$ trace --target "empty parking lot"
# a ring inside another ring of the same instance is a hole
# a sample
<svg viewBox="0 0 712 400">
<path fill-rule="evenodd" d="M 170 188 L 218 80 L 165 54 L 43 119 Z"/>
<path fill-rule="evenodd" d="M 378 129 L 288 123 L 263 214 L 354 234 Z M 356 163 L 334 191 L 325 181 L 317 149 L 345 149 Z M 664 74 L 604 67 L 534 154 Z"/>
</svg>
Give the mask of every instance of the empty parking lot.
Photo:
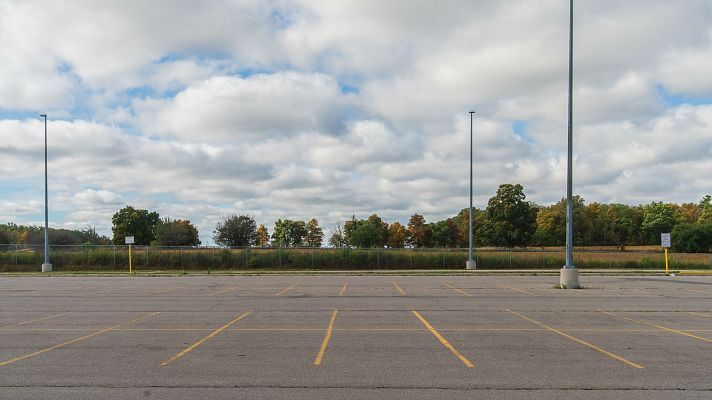
<svg viewBox="0 0 712 400">
<path fill-rule="evenodd" d="M 586 290 L 555 290 L 558 277 L 508 276 L 281 276 L 83 277 L 3 277 L 0 282 L 0 398 L 239 398 L 516 398 L 710 398 L 712 394 L 712 277 L 675 276 L 582 277 Z"/>
</svg>

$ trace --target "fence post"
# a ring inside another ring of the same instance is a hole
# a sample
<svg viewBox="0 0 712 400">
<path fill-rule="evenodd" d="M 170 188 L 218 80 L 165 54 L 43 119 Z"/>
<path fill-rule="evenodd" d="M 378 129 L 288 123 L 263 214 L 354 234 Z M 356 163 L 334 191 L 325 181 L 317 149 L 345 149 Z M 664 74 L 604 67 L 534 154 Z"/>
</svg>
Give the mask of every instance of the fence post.
<svg viewBox="0 0 712 400">
<path fill-rule="evenodd" d="M 512 269 L 512 251 L 511 249 L 508 251 L 509 255 L 509 269 Z"/>
<path fill-rule="evenodd" d="M 377 260 L 377 269 L 380 269 L 380 249 L 377 248 L 376 250 Z"/>
<path fill-rule="evenodd" d="M 113 263 L 113 269 L 116 269 L 116 250 L 115 245 L 112 244 Z"/>
</svg>

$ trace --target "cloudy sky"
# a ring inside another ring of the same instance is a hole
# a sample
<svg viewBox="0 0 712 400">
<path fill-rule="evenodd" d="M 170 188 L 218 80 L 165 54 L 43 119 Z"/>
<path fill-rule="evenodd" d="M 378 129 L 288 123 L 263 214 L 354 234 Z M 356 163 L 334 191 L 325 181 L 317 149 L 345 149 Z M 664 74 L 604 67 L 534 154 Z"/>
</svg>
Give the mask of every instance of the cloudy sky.
<svg viewBox="0 0 712 400">
<path fill-rule="evenodd" d="M 49 113 L 50 226 L 82 229 L 91 224 L 110 236 L 112 214 L 126 204 L 158 211 L 162 216 L 191 219 L 199 228 L 202 241 L 208 244 L 216 222 L 233 213 L 248 213 L 270 228 L 276 218 L 318 218 L 327 229 L 354 214 L 362 219 L 375 212 L 389 222 L 404 221 L 415 211 L 434 222 L 468 206 L 469 113 L 475 109 L 475 205 L 483 208 L 500 183 L 523 183 L 528 199 L 544 205 L 558 201 L 565 193 L 568 2 L 559 0 L 441 1 L 384 0 L 294 1 L 0 1 L 0 222 L 43 223 L 43 126 L 38 114 Z M 712 191 L 712 2 L 705 0 L 577 0 L 575 20 L 574 192 L 591 201 L 637 204 L 653 201 L 691 202 Z"/>
</svg>

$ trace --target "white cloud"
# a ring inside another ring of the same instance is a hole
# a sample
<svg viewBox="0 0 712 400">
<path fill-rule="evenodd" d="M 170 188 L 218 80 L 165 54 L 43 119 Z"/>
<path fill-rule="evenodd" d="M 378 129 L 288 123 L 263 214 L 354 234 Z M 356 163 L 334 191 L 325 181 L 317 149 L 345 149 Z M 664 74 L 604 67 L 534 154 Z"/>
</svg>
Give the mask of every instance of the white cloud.
<svg viewBox="0 0 712 400">
<path fill-rule="evenodd" d="M 361 218 L 376 212 L 387 220 L 404 222 L 415 211 L 433 220 L 452 215 L 468 204 L 469 111 L 475 109 L 475 204 L 482 208 L 501 182 L 523 183 L 529 199 L 546 205 L 564 196 L 566 128 L 567 4 L 557 1 L 444 1 L 436 3 L 404 1 L 273 1 L 229 2 L 73 2 L 7 1 L 0 3 L 0 147 L 0 217 L 17 222 L 41 221 L 43 127 L 40 121 L 22 118 L 49 110 L 50 203 L 56 225 L 84 227 L 89 221 L 108 234 L 111 214 L 125 204 L 157 210 L 164 216 L 189 219 L 197 224 L 206 243 L 217 221 L 232 213 L 250 213 L 269 226 L 278 218 L 318 218 L 327 227 L 354 214 Z M 707 0 L 576 2 L 574 99 L 575 191 L 590 201 L 647 202 L 653 200 L 694 201 L 710 191 L 706 179 L 712 153 L 712 79 L 712 6 Z M 664 96 L 669 93 L 696 104 L 680 105 Z M 521 138 L 512 130 L 515 120 L 526 132 Z"/>
<path fill-rule="evenodd" d="M 712 96 L 712 75 L 708 72 L 712 70 L 712 38 L 712 29 L 705 47 L 699 46 L 674 50 L 664 56 L 664 62 L 661 66 L 661 80 L 663 84 L 675 93 L 697 96 Z"/>
<path fill-rule="evenodd" d="M 0 203 L 0 215 L 14 215 L 21 214 L 19 215 L 36 213 L 39 210 L 43 209 L 45 203 L 35 200 L 29 200 L 28 202 L 24 203 L 8 202 Z"/>
<path fill-rule="evenodd" d="M 197 142 L 237 142 L 247 139 L 265 139 L 275 136 L 287 136 L 303 132 L 317 131 L 337 135 L 341 129 L 341 121 L 346 103 L 334 78 L 321 74 L 307 74 L 291 72 L 273 74 L 259 74 L 245 78 L 224 76 L 216 77 L 201 81 L 181 92 L 171 99 L 164 100 L 150 99 L 137 101 L 135 107 L 138 113 L 142 130 L 147 133 Z"/>
</svg>

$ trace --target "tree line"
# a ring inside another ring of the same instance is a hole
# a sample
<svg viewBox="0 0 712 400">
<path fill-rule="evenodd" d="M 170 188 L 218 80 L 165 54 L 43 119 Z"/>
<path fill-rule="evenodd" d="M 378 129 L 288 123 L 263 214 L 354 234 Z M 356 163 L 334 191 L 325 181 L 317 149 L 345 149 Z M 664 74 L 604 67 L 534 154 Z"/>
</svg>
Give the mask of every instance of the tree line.
<svg viewBox="0 0 712 400">
<path fill-rule="evenodd" d="M 48 233 L 50 243 L 57 245 L 78 245 L 82 244 L 95 245 L 101 245 L 110 244 L 111 240 L 106 236 L 98 234 L 94 226 L 89 225 L 86 229 L 82 230 L 59 229 L 49 228 Z M 22 244 L 39 245 L 44 244 L 44 227 L 25 225 L 19 225 L 12 223 L 6 224 L 0 224 L 0 244 Z"/>
<path fill-rule="evenodd" d="M 324 231 L 315 218 L 304 221 L 300 220 L 280 219 L 275 222 L 271 234 L 266 226 L 257 224 L 253 216 L 233 214 L 216 225 L 211 239 L 220 246 L 299 247 L 321 247 L 325 244 L 332 247 L 383 248 L 426 248 L 430 247 L 463 248 L 468 246 L 469 209 L 465 208 L 452 217 L 430 223 L 420 214 L 411 215 L 406 225 L 396 222 L 388 223 L 376 214 L 364 219 L 352 218 L 333 227 L 326 244 Z M 661 233 L 672 232 L 673 250 L 683 252 L 712 252 L 712 198 L 707 194 L 699 202 L 678 204 L 655 202 L 643 205 L 607 204 L 595 202 L 587 204 L 581 196 L 573 197 L 574 213 L 574 245 L 579 246 L 612 246 L 659 245 Z M 565 245 L 566 227 L 566 199 L 545 207 L 526 200 L 523 186 L 519 184 L 502 184 L 484 209 L 473 209 L 474 245 L 498 247 L 559 246 Z M 112 239 L 100 235 L 91 227 L 81 230 L 50 229 L 50 244 L 123 244 L 125 236 L 134 236 L 137 245 L 196 246 L 201 244 L 197 229 L 189 220 L 161 218 L 157 212 L 125 206 L 112 216 Z M 43 244 L 43 231 L 41 227 L 0 224 L 0 243 Z"/>
</svg>

